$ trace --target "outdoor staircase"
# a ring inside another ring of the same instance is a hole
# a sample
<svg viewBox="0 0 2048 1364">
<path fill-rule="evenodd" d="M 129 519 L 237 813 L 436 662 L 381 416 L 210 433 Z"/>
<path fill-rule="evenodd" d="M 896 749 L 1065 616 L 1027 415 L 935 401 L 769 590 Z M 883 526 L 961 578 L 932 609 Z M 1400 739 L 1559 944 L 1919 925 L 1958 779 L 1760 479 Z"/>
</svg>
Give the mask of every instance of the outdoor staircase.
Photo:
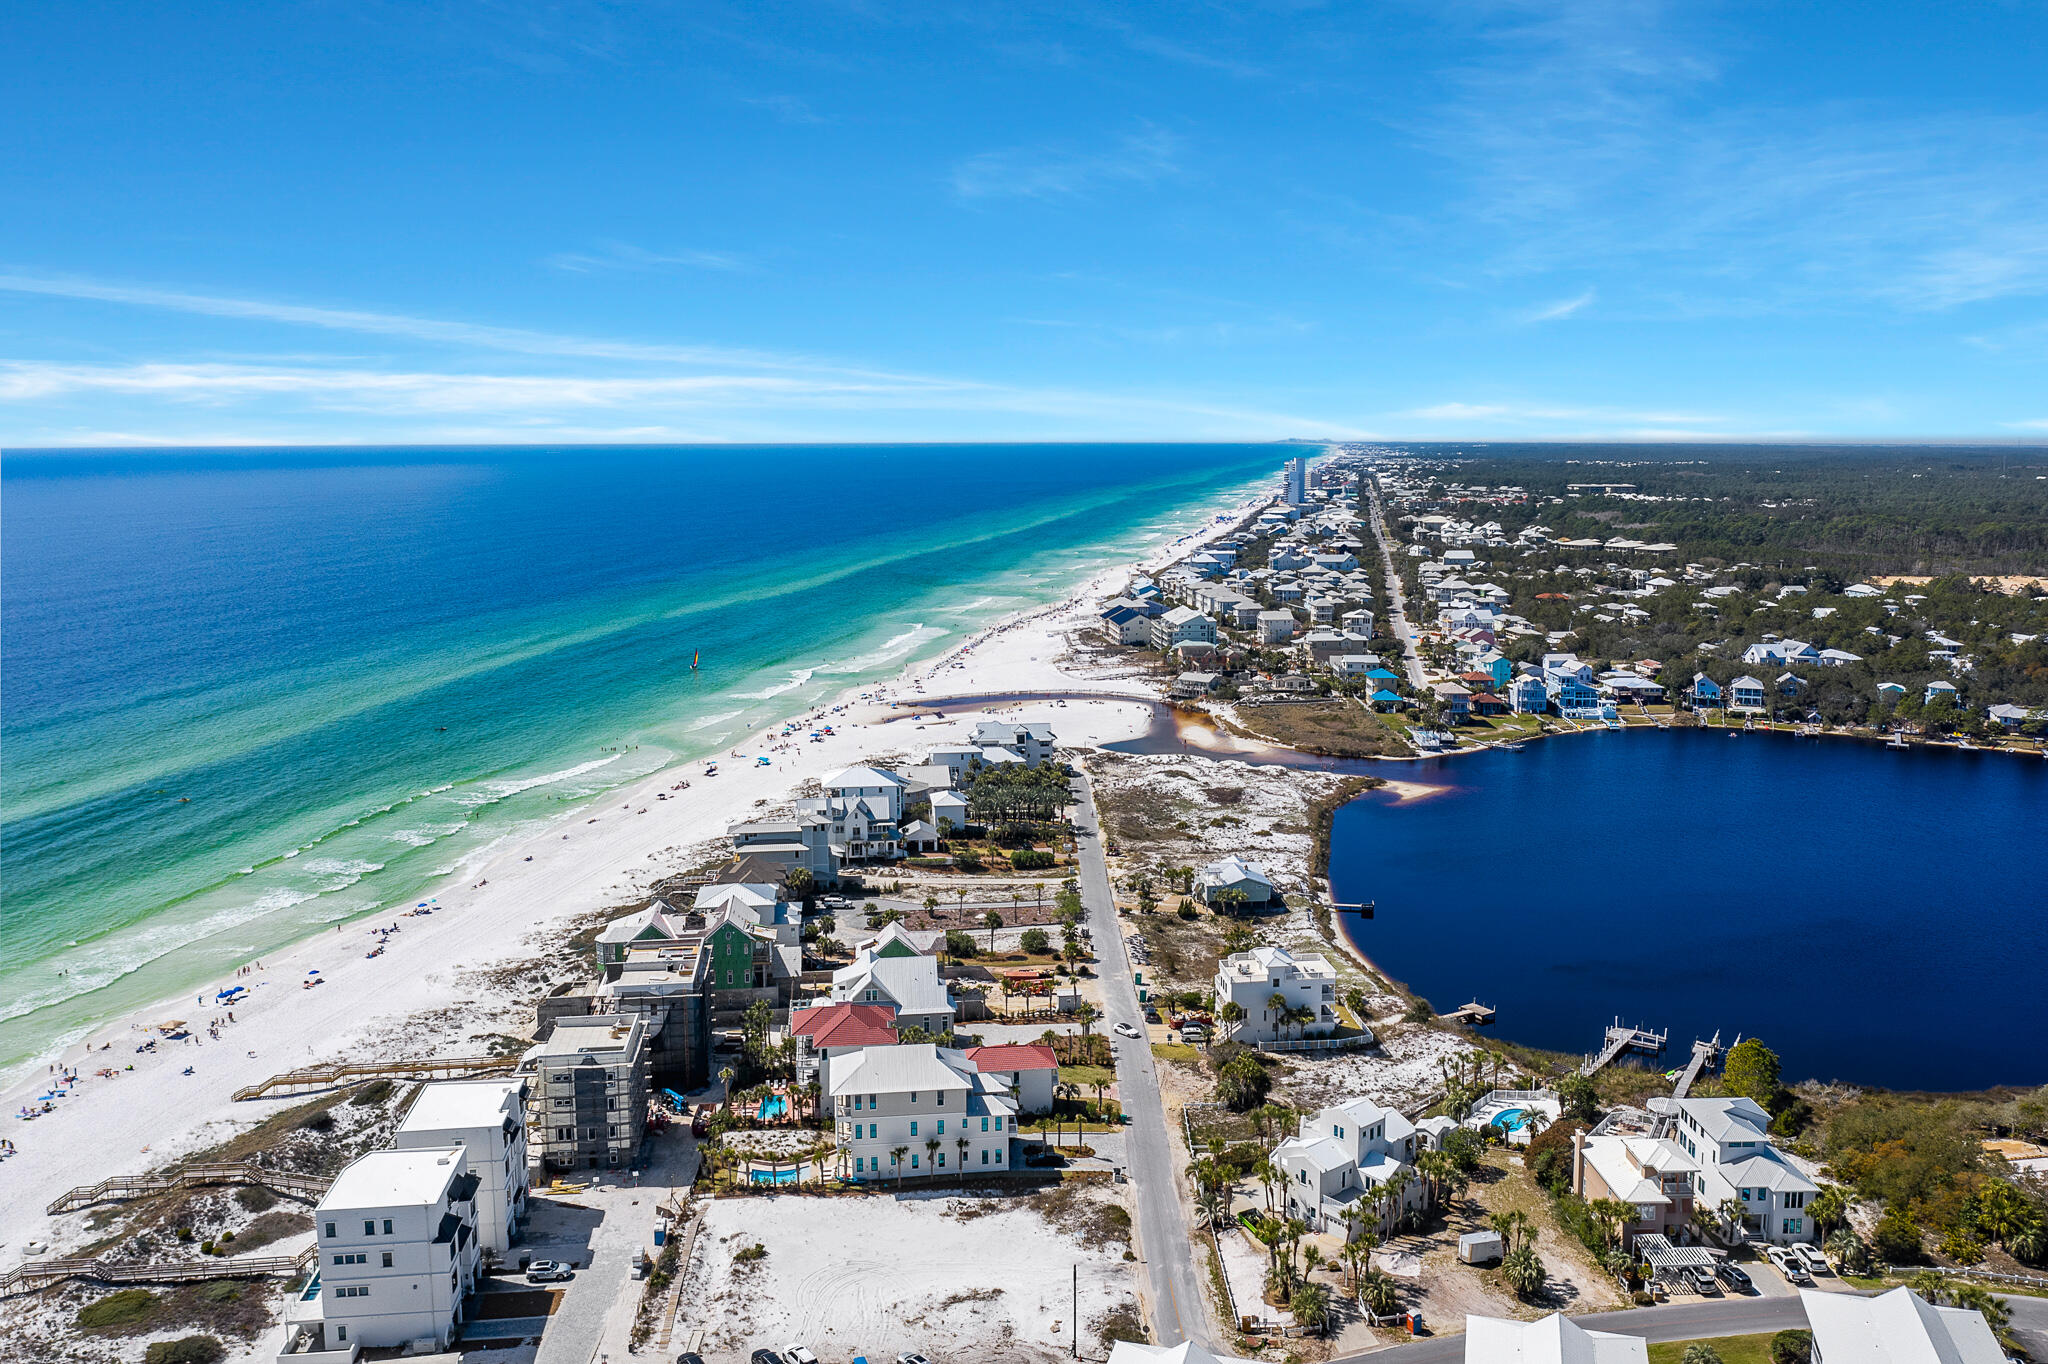
<svg viewBox="0 0 2048 1364">
<path fill-rule="evenodd" d="M 95 1203 L 126 1201 L 185 1188 L 226 1185 L 260 1185 L 278 1193 L 316 1203 L 332 1183 L 329 1179 L 277 1171 L 252 1163 L 218 1163 L 174 1167 L 150 1174 L 112 1177 L 94 1185 L 73 1188 L 48 1205 L 47 1212 L 54 1217 Z"/>
<path fill-rule="evenodd" d="M 333 1088 L 354 1082 L 381 1079 L 418 1081 L 459 1078 L 515 1069 L 518 1058 L 510 1056 L 330 1063 L 306 1067 L 277 1075 L 235 1091 L 231 1097 L 238 1102 L 278 1094 L 292 1094 Z"/>
<path fill-rule="evenodd" d="M 153 1284 L 305 1274 L 318 1260 L 317 1244 L 294 1256 L 213 1259 L 168 1265 L 115 1265 L 105 1259 L 71 1258 L 24 1263 L 0 1277 L 0 1299 L 33 1292 L 73 1279 L 108 1284 Z"/>
</svg>

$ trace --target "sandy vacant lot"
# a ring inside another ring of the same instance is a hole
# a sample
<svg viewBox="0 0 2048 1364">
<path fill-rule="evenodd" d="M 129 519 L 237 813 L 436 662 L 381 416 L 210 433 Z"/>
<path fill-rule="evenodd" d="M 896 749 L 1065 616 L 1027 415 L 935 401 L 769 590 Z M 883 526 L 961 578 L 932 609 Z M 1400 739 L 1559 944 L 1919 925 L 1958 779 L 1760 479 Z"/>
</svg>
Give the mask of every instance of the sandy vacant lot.
<svg viewBox="0 0 2048 1364">
<path fill-rule="evenodd" d="M 1135 1304 L 1136 1267 L 1123 1259 L 1124 1240 L 1103 1238 L 1091 1225 L 1112 1196 L 1070 1187 L 1056 1226 L 1038 1196 L 976 1198 L 881 1194 L 856 1198 L 744 1197 L 713 1200 L 706 1211 L 684 1290 L 677 1338 L 702 1330 L 702 1351 L 708 1360 L 745 1360 L 752 1349 L 804 1342 L 827 1364 L 840 1364 L 858 1354 L 879 1362 L 912 1351 L 940 1361 L 960 1359 L 1052 1361 L 1066 1356 L 1072 1336 L 1071 1275 L 1078 1265 L 1083 1348 L 1095 1350 L 1094 1324 L 1121 1305 Z M 768 1253 L 752 1263 L 736 1261 L 736 1254 L 758 1242 Z"/>
</svg>

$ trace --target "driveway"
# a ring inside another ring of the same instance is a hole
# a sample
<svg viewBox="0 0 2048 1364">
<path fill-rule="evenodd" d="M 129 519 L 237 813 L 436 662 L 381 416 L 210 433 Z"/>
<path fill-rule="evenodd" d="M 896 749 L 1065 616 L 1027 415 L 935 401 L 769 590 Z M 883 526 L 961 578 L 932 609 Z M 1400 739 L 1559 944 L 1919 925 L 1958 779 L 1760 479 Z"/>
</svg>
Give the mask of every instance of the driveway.
<svg viewBox="0 0 2048 1364">
<path fill-rule="evenodd" d="M 1125 1133 L 1125 1155 L 1138 1206 L 1137 1222 L 1154 1343 L 1170 1347 L 1192 1339 L 1208 1348 L 1219 1339 L 1211 1324 L 1172 1155 L 1151 1048 L 1138 1041 L 1121 1047 L 1117 1058 L 1118 1092 L 1130 1122 Z M 1116 916 L 1092 791 L 1084 775 L 1074 781 L 1081 866 L 1080 887 L 1098 959 L 1100 991 L 1108 1025 L 1123 1022 L 1144 1033 L 1143 1020 Z"/>
</svg>

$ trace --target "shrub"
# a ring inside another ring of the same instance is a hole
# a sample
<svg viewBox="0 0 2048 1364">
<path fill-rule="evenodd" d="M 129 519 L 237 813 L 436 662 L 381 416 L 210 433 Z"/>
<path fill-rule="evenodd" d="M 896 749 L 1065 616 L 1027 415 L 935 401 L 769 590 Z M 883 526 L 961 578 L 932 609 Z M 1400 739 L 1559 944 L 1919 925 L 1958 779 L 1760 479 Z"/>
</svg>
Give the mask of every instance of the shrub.
<svg viewBox="0 0 2048 1364">
<path fill-rule="evenodd" d="M 387 1079 L 377 1079 L 362 1087 L 349 1101 L 354 1106 L 370 1106 L 382 1103 L 388 1099 L 393 1091 L 393 1083 Z"/>
<path fill-rule="evenodd" d="M 1558 1082 L 1556 1089 L 1560 1102 L 1563 1116 L 1590 1124 L 1598 1115 L 1598 1097 L 1592 1078 L 1574 1072 Z"/>
<path fill-rule="evenodd" d="M 1436 1017 L 1430 1002 L 1417 995 L 1402 1013 L 1402 1020 L 1411 1023 L 1428 1023 Z"/>
<path fill-rule="evenodd" d="M 1025 953 L 1031 955 L 1044 955 L 1048 953 L 1051 945 L 1049 935 L 1041 928 L 1033 927 L 1025 930 L 1020 939 L 1020 946 Z"/>
<path fill-rule="evenodd" d="M 1053 867 L 1057 860 L 1051 852 L 1032 849 L 1024 849 L 1010 853 L 1009 858 L 1012 868 L 1019 871 L 1039 870 Z"/>
<path fill-rule="evenodd" d="M 1681 1364 L 1724 1364 L 1722 1356 L 1709 1343 L 1696 1341 L 1687 1345 L 1682 1355 Z"/>
<path fill-rule="evenodd" d="M 962 851 L 954 855 L 954 864 L 961 870 L 969 872 L 979 872 L 985 869 L 985 863 L 979 855 L 969 851 Z"/>
<path fill-rule="evenodd" d="M 1198 916 L 1198 912 L 1191 901 L 1184 899 L 1180 902 L 1176 912 L 1179 918 L 1186 921 L 1194 921 Z"/>
<path fill-rule="evenodd" d="M 1983 1245 L 1966 1232 L 1958 1228 L 1947 1231 L 1940 1243 L 1941 1253 L 1958 1265 L 1970 1265 L 1981 1261 L 1984 1253 Z"/>
<path fill-rule="evenodd" d="M 108 1331 L 140 1327 L 157 1309 L 159 1301 L 155 1294 L 143 1289 L 127 1289 L 114 1292 L 81 1308 L 76 1315 L 75 1324 L 82 1331 Z"/>
<path fill-rule="evenodd" d="M 951 956 L 962 959 L 975 957 L 978 953 L 978 946 L 972 936 L 967 932 L 955 929 L 947 931 L 945 938 L 945 950 Z"/>
<path fill-rule="evenodd" d="M 750 1263 L 757 1262 L 766 1258 L 767 1252 L 764 1245 L 758 1242 L 734 1253 L 734 1263 Z"/>
<path fill-rule="evenodd" d="M 260 1185 L 246 1185 L 237 1190 L 235 1196 L 236 1202 L 245 1210 L 253 1214 L 262 1213 L 275 1206 L 277 1199 L 272 1191 Z"/>
<path fill-rule="evenodd" d="M 211 1335 L 193 1335 L 176 1340 L 156 1342 L 148 1346 L 144 1358 L 145 1364 L 215 1364 L 225 1357 L 226 1351 L 221 1341 Z"/>
<path fill-rule="evenodd" d="M 1242 1052 L 1226 1064 L 1219 1073 L 1217 1092 L 1219 1099 L 1236 1112 L 1245 1112 L 1263 1103 L 1270 1089 L 1270 1078 L 1264 1066 L 1255 1054 L 1247 1050 Z"/>
<path fill-rule="evenodd" d="M 1920 1228 L 1901 1206 L 1894 1204 L 1888 1208 L 1874 1227 L 1872 1240 L 1874 1249 L 1887 1262 L 1898 1264 L 1918 1262 L 1922 1253 Z"/>
<path fill-rule="evenodd" d="M 1783 1330 L 1772 1337 L 1769 1347 L 1770 1358 L 1773 1364 L 1811 1364 L 1813 1339 L 1811 1331 L 1803 1329 Z"/>
</svg>

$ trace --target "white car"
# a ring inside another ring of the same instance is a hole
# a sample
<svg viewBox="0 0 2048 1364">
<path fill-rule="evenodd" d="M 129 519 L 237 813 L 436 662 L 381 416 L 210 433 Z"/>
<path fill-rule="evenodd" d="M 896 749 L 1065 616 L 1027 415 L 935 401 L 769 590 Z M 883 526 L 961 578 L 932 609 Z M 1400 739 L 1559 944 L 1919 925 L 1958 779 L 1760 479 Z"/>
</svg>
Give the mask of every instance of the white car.
<svg viewBox="0 0 2048 1364">
<path fill-rule="evenodd" d="M 1774 1245 L 1763 1248 L 1765 1255 L 1787 1281 L 1794 1284 L 1812 1282 L 1804 1264 L 1803 1258 Z"/>
<path fill-rule="evenodd" d="M 1800 1258 L 1809 1272 L 1815 1274 L 1824 1274 L 1832 1272 L 1822 1251 L 1810 1242 L 1792 1243 L 1789 1249 L 1790 1253 Z"/>
<path fill-rule="evenodd" d="M 1125 1022 L 1118 1022 L 1113 1026 L 1113 1031 L 1122 1036 L 1135 1039 L 1142 1036 L 1138 1029 Z"/>
<path fill-rule="evenodd" d="M 780 1352 L 787 1364 L 818 1364 L 817 1357 L 805 1346 L 799 1343 L 793 1343 L 783 1346 Z"/>
</svg>

